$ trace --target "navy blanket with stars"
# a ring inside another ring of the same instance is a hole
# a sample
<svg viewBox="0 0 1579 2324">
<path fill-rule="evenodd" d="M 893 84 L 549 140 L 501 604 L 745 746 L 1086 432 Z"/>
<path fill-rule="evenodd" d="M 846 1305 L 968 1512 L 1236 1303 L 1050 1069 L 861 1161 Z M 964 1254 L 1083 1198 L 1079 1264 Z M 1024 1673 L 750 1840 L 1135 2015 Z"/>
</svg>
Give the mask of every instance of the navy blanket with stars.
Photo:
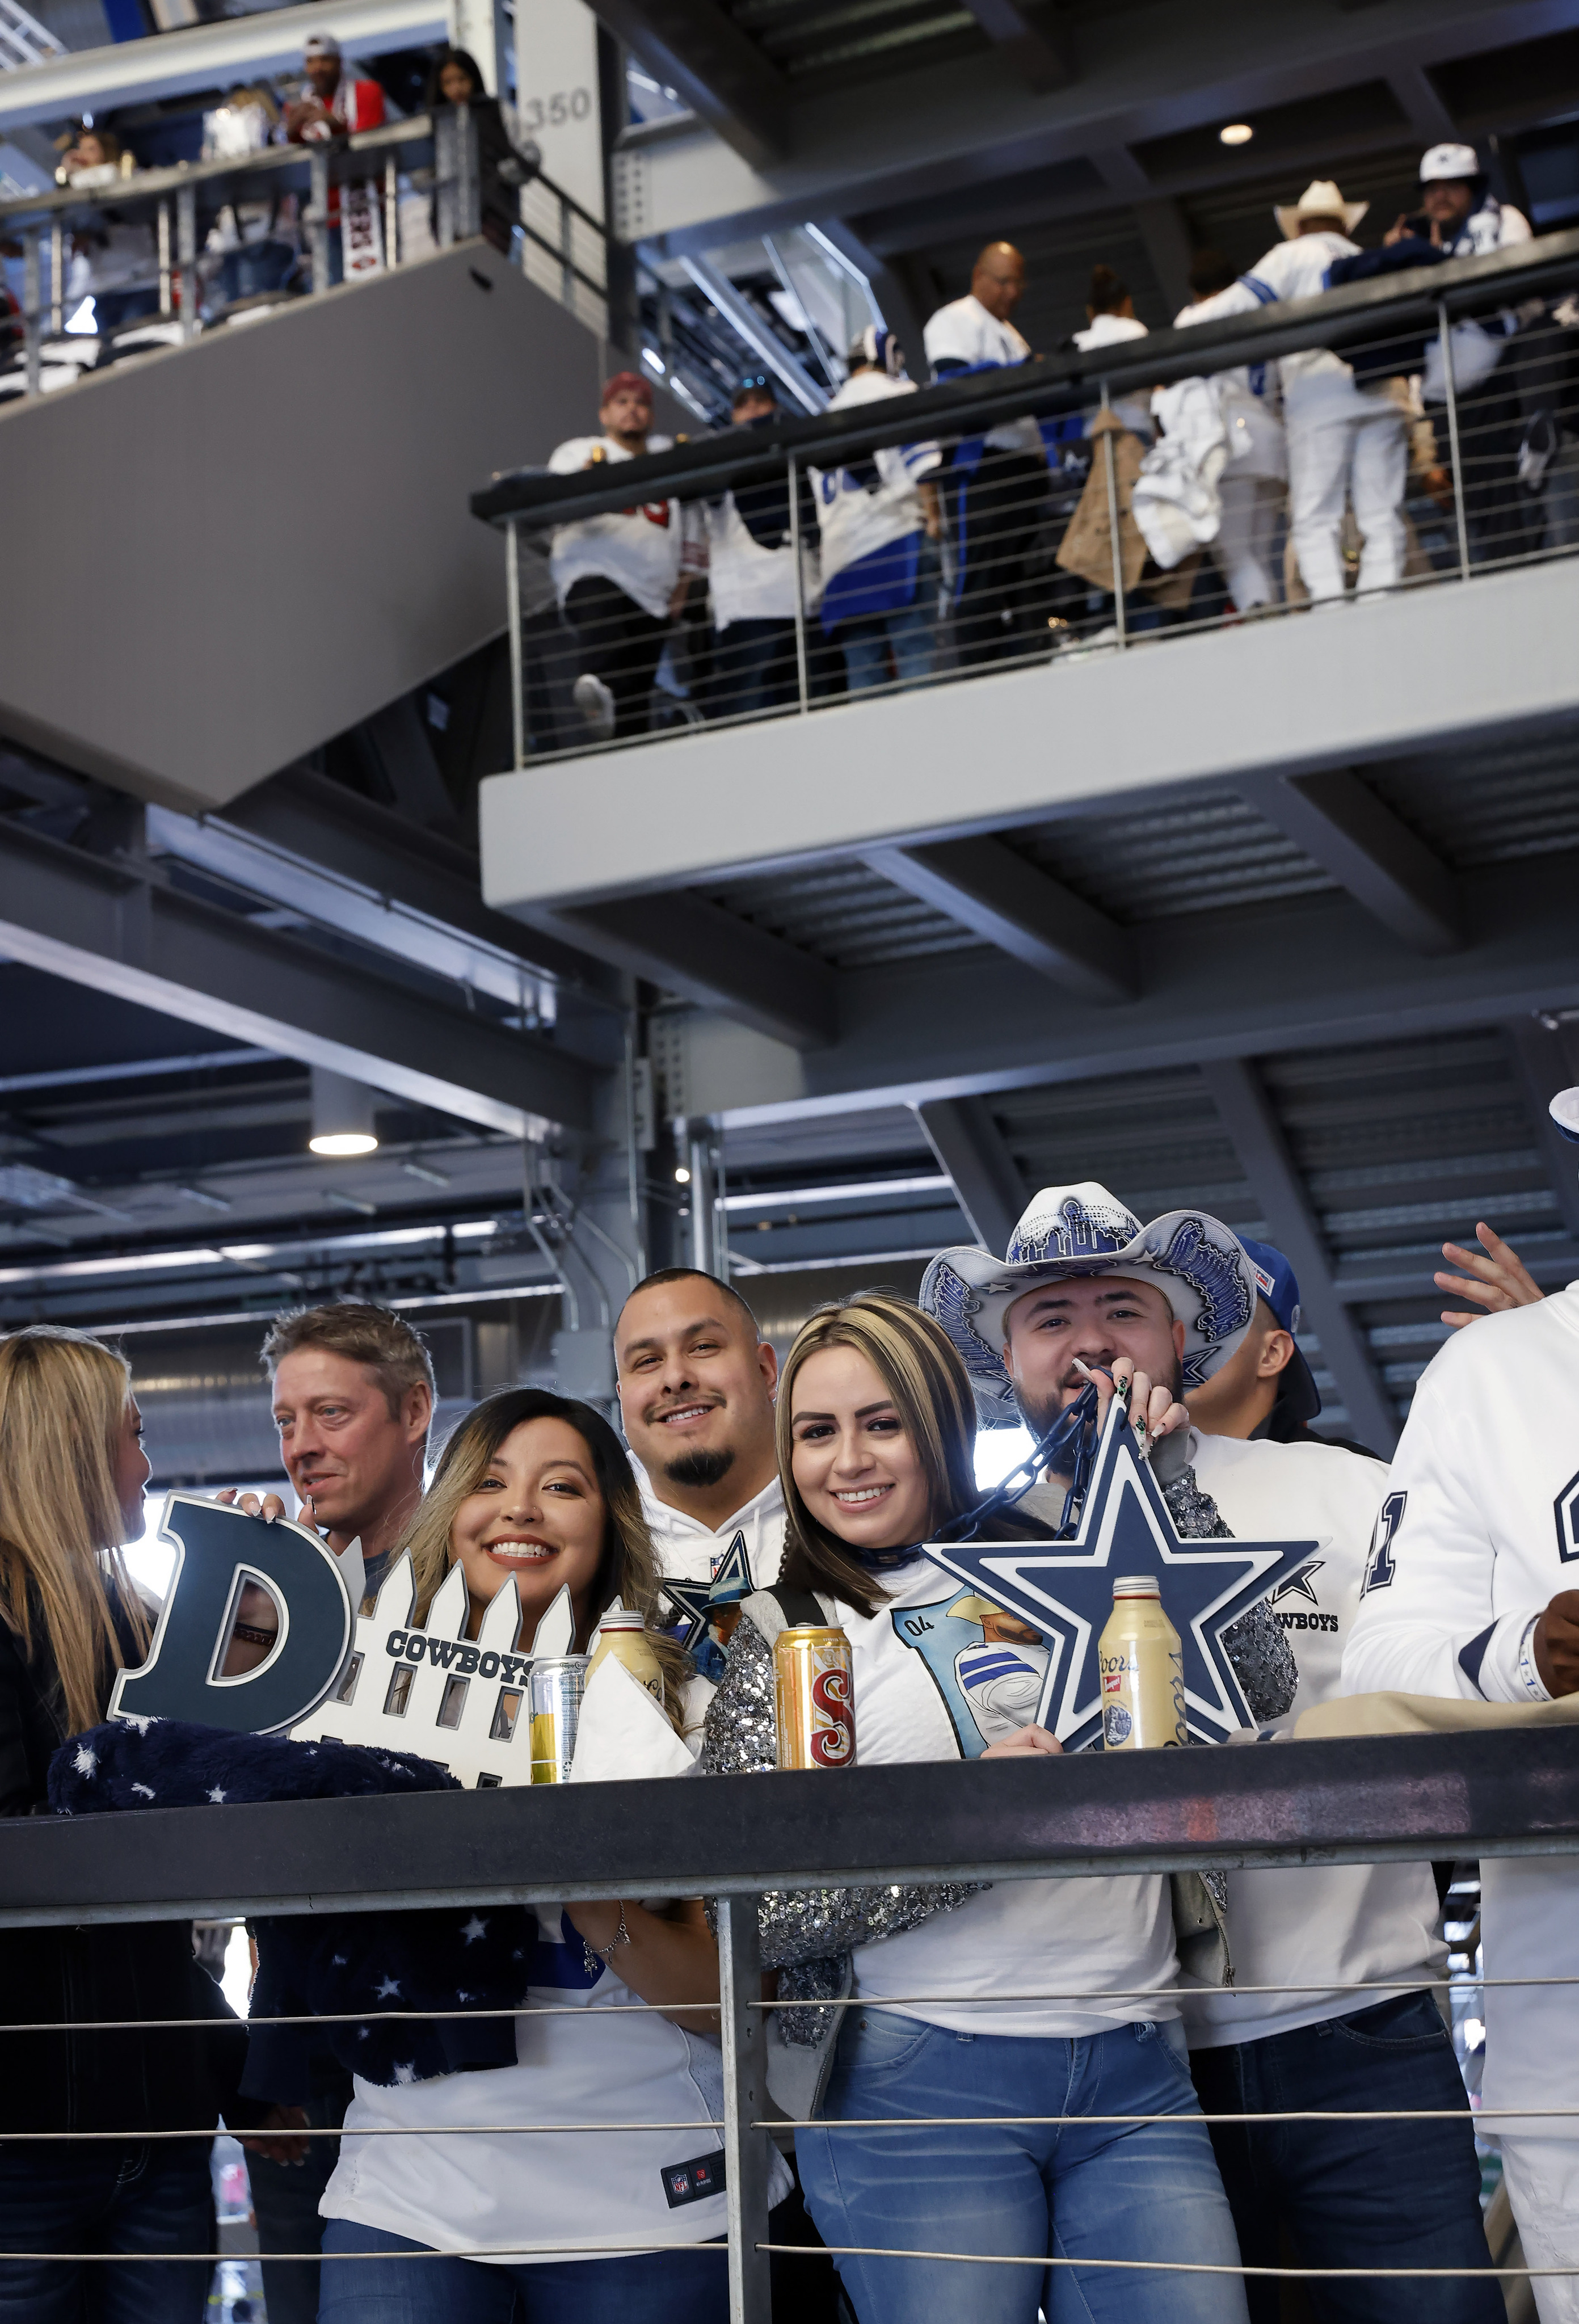
<svg viewBox="0 0 1579 2324">
<path fill-rule="evenodd" d="M 266 1918 L 254 1923 L 259 1966 L 249 2005 L 249 2058 L 242 2086 L 245 2094 L 284 2104 L 304 2103 L 312 2089 L 311 2054 L 328 2048 L 341 2065 L 371 2082 L 388 2086 L 515 2063 L 514 2018 L 469 2014 L 517 2008 L 523 2005 L 537 1938 L 535 1917 L 527 1907 L 493 1907 Z M 106 1723 L 62 1745 L 50 1764 L 49 1799 L 54 1813 L 68 1814 L 461 1789 L 447 1771 L 420 1757 L 329 1741 L 308 1745 L 280 1737 L 250 1737 L 184 1722 L 147 1719 Z M 288 2017 L 348 2021 L 291 2026 L 268 2022 Z M 468 2012 L 461 2016 L 406 2016 L 411 2012 Z"/>
</svg>

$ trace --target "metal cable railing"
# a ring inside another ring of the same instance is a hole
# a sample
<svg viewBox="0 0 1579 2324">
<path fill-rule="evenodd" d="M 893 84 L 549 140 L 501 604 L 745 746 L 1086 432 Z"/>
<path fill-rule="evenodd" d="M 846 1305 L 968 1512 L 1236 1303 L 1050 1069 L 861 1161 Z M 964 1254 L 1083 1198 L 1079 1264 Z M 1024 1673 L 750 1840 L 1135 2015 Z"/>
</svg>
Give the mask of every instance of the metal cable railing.
<svg viewBox="0 0 1579 2324">
<path fill-rule="evenodd" d="M 473 511 L 509 537 L 515 683 L 515 763 L 650 739 L 695 725 L 808 714 L 858 695 L 893 693 L 992 671 L 1048 668 L 1171 637 L 1398 594 L 1564 555 L 1579 544 L 1579 236 L 1571 231 L 1481 258 L 1412 267 L 1295 301 L 799 418 L 726 431 L 632 461 L 596 458 L 577 477 L 518 472 L 474 495 Z M 617 543 L 588 528 L 616 514 L 629 521 Z M 523 587 L 527 563 L 539 558 L 549 574 Z"/>
<path fill-rule="evenodd" d="M 0 203 L 0 242 L 20 244 L 23 269 L 23 306 L 9 327 L 22 338 L 0 376 L 0 401 L 69 383 L 111 353 L 189 341 L 204 327 L 303 293 L 318 296 L 334 286 L 336 248 L 342 252 L 344 281 L 360 281 L 408 263 L 414 255 L 475 237 L 482 230 L 483 203 L 476 125 L 468 107 L 442 106 L 434 113 L 322 142 L 263 148 L 246 156 L 135 172 L 104 186 L 69 186 Z M 602 225 L 540 171 L 519 190 L 520 263 L 526 275 L 601 337 L 607 332 L 607 242 Z M 285 232 L 303 239 L 302 264 L 285 290 L 226 301 L 213 291 L 204 245 L 216 223 L 240 205 L 279 207 L 287 200 L 305 205 Z M 155 308 L 110 335 L 68 336 L 70 242 L 111 229 L 141 233 Z M 0 309 L 0 364 L 6 359 L 6 315 Z"/>
<path fill-rule="evenodd" d="M 727 2264 L 732 2319 L 766 2324 L 771 2259 L 893 2258 L 936 2265 L 1062 2268 L 1319 2281 L 1445 2280 L 1486 2273 L 1503 2282 L 1579 2274 L 1579 2266 L 1509 2264 L 1489 2247 L 1483 2266 L 1307 2265 L 839 2242 L 808 2247 L 771 2234 L 767 2136 L 801 2130 L 853 2134 L 1177 2123 L 1192 2115 L 1122 2110 L 789 2118 L 766 2098 L 767 2023 L 776 2009 L 920 2009 L 946 1998 L 922 1993 L 780 2001 L 762 1997 L 758 1914 L 761 1892 L 866 1880 L 1050 1878 L 1130 1871 L 1579 1854 L 1579 1729 L 1547 1728 L 1279 1744 L 1270 1749 L 1072 1756 L 1059 1760 L 859 1767 L 838 1776 L 716 1777 L 706 1784 L 615 1783 L 19 1820 L 5 1828 L 0 1926 L 68 1924 L 555 1902 L 577 1896 L 716 1896 L 723 2107 L 682 2120 L 538 2121 L 472 2119 L 439 2129 L 395 2124 L 290 2132 L 298 2138 L 564 2137 L 639 2132 L 717 2136 L 725 2156 L 729 2230 L 716 2246 L 662 2236 L 462 2244 L 429 2256 L 490 2258 L 717 2249 Z M 262 2020 L 297 2026 L 415 2019 L 654 2015 L 652 2005 L 377 2010 Z M 1457 2107 L 1205 2109 L 1208 2125 L 1462 2120 Z M 1448 1946 L 1456 1999 L 1502 1987 L 1565 1987 L 1573 1977 L 1486 1975 L 1473 1918 Z M 1440 1974 L 1427 1965 L 1413 1977 L 1244 1986 L 1238 1994 L 1355 1997 L 1428 1989 Z M 1130 2001 L 1140 1989 L 1095 1983 L 1076 1990 L 978 1996 L 979 2007 L 1049 1999 L 1090 2008 Z M 1566 2121 L 1579 2107 L 1475 2109 L 1475 2123 Z M 112 2020 L 113 2029 L 156 2034 L 227 2020 Z M 0 2025 L 0 2037 L 60 2031 L 56 2020 Z M 152 2134 L 167 2141 L 211 2138 L 209 2126 Z M 45 2134 L 53 2144 L 110 2132 Z M 78 2255 L 105 2265 L 128 2255 Z"/>
</svg>

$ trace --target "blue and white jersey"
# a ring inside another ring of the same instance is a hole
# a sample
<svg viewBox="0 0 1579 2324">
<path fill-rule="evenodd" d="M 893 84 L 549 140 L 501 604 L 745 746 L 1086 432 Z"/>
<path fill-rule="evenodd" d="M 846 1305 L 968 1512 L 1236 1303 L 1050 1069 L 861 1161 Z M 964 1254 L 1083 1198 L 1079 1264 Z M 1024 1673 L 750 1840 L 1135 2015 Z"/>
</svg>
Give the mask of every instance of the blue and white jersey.
<svg viewBox="0 0 1579 2324">
<path fill-rule="evenodd" d="M 924 327 L 924 350 L 935 383 L 967 373 L 1018 365 L 1029 360 L 1032 350 L 1012 324 L 993 316 L 971 293 L 937 310 Z M 1038 423 L 1030 418 L 1003 421 L 985 435 L 986 449 L 1039 453 L 1043 445 Z"/>
<path fill-rule="evenodd" d="M 1185 310 L 1177 319 L 1180 325 L 1196 325 L 1240 313 L 1253 312 L 1262 306 L 1316 297 L 1327 290 L 1327 272 L 1336 257 L 1358 255 L 1359 245 L 1339 232 L 1322 229 L 1276 244 L 1246 274 L 1223 290 Z M 1327 350 L 1310 350 L 1282 358 L 1281 370 L 1284 388 L 1294 391 L 1307 377 L 1328 373 L 1353 378 L 1349 365 Z"/>
<path fill-rule="evenodd" d="M 880 448 L 868 458 L 836 468 L 809 468 L 820 535 L 823 627 L 895 611 L 913 602 L 924 517 L 918 484 L 940 466 L 942 454 L 936 441 L 925 441 Z M 830 401 L 830 411 L 915 393 L 915 383 L 873 369 L 854 374 Z"/>
<path fill-rule="evenodd" d="M 1453 235 L 1444 232 L 1441 245 L 1447 257 L 1457 258 L 1481 255 L 1529 241 L 1533 231 L 1523 213 L 1511 205 L 1504 205 L 1489 194 L 1478 210 L 1474 211 Z"/>
</svg>

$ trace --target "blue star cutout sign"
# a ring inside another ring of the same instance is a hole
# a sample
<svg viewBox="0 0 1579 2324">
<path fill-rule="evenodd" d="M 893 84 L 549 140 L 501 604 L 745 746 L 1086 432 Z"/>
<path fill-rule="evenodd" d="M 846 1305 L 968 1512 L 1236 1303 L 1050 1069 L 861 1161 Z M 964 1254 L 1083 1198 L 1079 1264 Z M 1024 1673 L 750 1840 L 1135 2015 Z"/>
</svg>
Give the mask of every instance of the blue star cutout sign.
<svg viewBox="0 0 1579 2324">
<path fill-rule="evenodd" d="M 1096 1645 L 1111 1612 L 1114 1580 L 1121 1575 L 1156 1574 L 1163 1609 L 1182 1640 L 1188 1726 L 1195 1739 L 1214 1743 L 1255 1721 L 1221 1640 L 1223 1633 L 1258 1601 L 1286 1586 L 1325 1544 L 1313 1539 L 1271 1542 L 1180 1538 L 1148 1463 L 1140 1458 L 1122 1398 L 1111 1400 L 1077 1532 L 1064 1542 L 982 1542 L 927 1544 L 927 1556 L 1043 1634 L 1050 1654 L 1036 1718 L 1070 1748 L 1082 1748 L 1101 1735 L 1102 1716 Z"/>
<path fill-rule="evenodd" d="M 744 1534 L 737 1529 L 725 1552 L 714 1559 L 711 1578 L 706 1582 L 693 1582 L 672 1577 L 663 1577 L 660 1585 L 679 1618 L 680 1644 L 693 1650 L 708 1627 L 710 1616 L 750 1595 L 754 1586 Z"/>
</svg>

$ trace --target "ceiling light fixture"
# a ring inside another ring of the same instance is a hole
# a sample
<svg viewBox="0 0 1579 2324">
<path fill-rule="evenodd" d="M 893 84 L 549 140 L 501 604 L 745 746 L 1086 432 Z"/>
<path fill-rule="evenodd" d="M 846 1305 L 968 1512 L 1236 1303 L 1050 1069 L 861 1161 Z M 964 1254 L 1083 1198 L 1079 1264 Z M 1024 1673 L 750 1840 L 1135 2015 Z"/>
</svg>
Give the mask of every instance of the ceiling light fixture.
<svg viewBox="0 0 1579 2324">
<path fill-rule="evenodd" d="M 311 1069 L 312 1103 L 312 1130 L 309 1142 L 310 1152 L 328 1159 L 365 1156 L 376 1150 L 379 1143 L 373 1118 L 376 1093 L 342 1074 L 315 1065 Z"/>
<path fill-rule="evenodd" d="M 1255 133 L 1252 125 L 1245 123 L 1232 123 L 1220 129 L 1219 137 L 1222 143 L 1230 147 L 1244 145 L 1251 141 Z"/>
<path fill-rule="evenodd" d="M 675 1180 L 681 1185 L 689 1185 L 691 1177 L 691 1174 L 688 1168 L 683 1166 L 675 1167 L 674 1175 Z"/>
</svg>

